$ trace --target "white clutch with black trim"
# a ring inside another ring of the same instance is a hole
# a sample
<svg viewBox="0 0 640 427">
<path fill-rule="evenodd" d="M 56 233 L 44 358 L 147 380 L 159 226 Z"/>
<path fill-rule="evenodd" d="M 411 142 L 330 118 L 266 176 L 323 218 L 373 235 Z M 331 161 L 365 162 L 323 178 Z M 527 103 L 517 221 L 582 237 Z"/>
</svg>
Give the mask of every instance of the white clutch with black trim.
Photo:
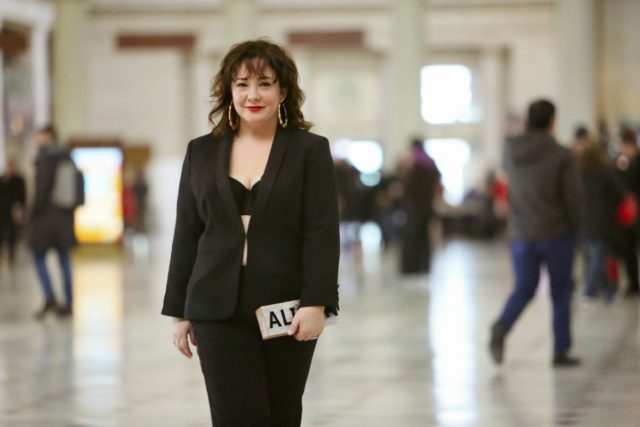
<svg viewBox="0 0 640 427">
<path fill-rule="evenodd" d="M 255 312 L 261 332 L 263 340 L 275 338 L 288 335 L 288 330 L 292 322 L 294 316 L 300 305 L 300 299 L 288 301 L 259 307 Z M 331 313 L 325 319 L 325 326 L 331 325 L 337 323 L 339 315 Z"/>
</svg>

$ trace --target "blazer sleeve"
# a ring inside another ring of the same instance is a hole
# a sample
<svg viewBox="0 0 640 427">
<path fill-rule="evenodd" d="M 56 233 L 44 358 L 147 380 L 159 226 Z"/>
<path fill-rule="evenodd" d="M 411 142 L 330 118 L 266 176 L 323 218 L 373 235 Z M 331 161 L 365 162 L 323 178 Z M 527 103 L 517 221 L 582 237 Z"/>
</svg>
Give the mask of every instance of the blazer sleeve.
<svg viewBox="0 0 640 427">
<path fill-rule="evenodd" d="M 327 138 L 323 138 L 321 142 L 315 142 L 305 160 L 304 171 L 303 232 L 303 249 L 302 254 L 303 282 L 301 294 L 301 306 L 322 306 L 331 311 L 336 311 L 338 307 L 338 267 L 340 250 L 337 183 L 336 176 Z"/>
<path fill-rule="evenodd" d="M 190 143 L 183 163 L 178 192 L 176 220 L 168 276 L 164 301 L 161 314 L 169 316 L 183 318 L 186 298 L 187 284 L 190 278 L 197 253 L 198 240 L 204 229 L 204 224 L 198 213 L 195 196 L 191 187 L 191 159 L 192 143 Z"/>
</svg>

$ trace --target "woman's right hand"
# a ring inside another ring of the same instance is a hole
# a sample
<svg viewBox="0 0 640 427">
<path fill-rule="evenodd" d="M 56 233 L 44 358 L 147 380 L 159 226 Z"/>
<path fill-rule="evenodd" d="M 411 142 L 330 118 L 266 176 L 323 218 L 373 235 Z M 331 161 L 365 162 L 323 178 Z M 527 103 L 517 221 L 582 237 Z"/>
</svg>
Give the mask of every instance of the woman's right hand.
<svg viewBox="0 0 640 427">
<path fill-rule="evenodd" d="M 193 334 L 192 326 L 189 320 L 178 318 L 174 318 L 174 332 L 173 343 L 176 348 L 184 355 L 189 359 L 193 357 L 189 343 L 189 338 L 194 346 L 198 346 L 196 340 Z"/>
</svg>

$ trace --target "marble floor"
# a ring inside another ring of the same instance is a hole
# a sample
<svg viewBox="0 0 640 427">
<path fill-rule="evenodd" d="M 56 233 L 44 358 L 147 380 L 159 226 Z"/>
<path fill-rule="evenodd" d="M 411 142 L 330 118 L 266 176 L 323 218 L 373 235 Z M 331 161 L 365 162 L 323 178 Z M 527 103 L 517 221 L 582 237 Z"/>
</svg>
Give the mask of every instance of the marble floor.
<svg viewBox="0 0 640 427">
<path fill-rule="evenodd" d="M 543 427 L 547 426 L 640 427 L 640 367 L 639 300 L 618 299 L 612 304 L 586 304 L 576 299 L 574 321 L 575 353 L 583 358 L 583 366 L 568 371 L 550 368 L 551 347 L 548 288 L 543 280 L 535 299 L 509 337 L 505 365 L 494 367 L 487 354 L 488 326 L 497 313 L 512 283 L 505 242 L 453 240 L 439 243 L 430 277 L 401 278 L 396 274 L 394 250 L 384 253 L 366 246 L 362 253 L 344 253 L 341 268 L 341 322 L 325 331 L 319 345 L 305 396 L 304 427 L 411 427 L 432 426 Z M 172 348 L 170 321 L 159 314 L 167 265 L 166 241 L 137 238 L 124 250 L 100 247 L 83 248 L 74 255 L 76 304 L 74 319 L 62 320 L 52 317 L 36 323 L 32 315 L 42 301 L 31 264 L 24 251 L 14 269 L 0 269 L 0 427 L 80 427 L 91 426 L 160 427 L 205 427 L 209 419 L 204 386 L 197 361 L 184 359 Z"/>
</svg>

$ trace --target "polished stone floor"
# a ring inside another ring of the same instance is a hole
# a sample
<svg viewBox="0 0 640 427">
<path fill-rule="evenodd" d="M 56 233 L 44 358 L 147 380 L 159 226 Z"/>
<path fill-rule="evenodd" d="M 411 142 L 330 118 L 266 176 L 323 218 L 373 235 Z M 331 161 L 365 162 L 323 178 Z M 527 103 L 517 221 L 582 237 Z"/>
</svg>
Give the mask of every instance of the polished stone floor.
<svg viewBox="0 0 640 427">
<path fill-rule="evenodd" d="M 486 353 L 488 328 L 510 288 L 511 275 L 505 243 L 456 240 L 439 243 L 430 277 L 400 278 L 395 272 L 394 250 L 384 254 L 366 246 L 362 253 L 346 252 L 342 258 L 341 275 L 342 318 L 339 325 L 328 328 L 320 342 L 305 396 L 304 427 L 408 427 L 431 426 L 543 427 L 547 426 L 640 427 L 640 367 L 639 300 L 618 299 L 611 305 L 574 302 L 575 353 L 583 358 L 583 366 L 572 370 L 554 370 L 549 366 L 551 347 L 548 289 L 543 280 L 538 293 L 509 338 L 505 365 L 496 368 Z M 24 252 L 14 270 L 0 269 L 0 427 L 116 426 L 131 427 L 208 426 L 208 407 L 197 361 L 184 359 L 172 347 L 169 320 L 159 315 L 167 264 L 167 241 L 137 238 L 122 252 L 111 248 L 84 248 L 75 254 L 75 317 L 71 320 L 48 318 L 39 324 L 32 315 L 42 301 L 30 261 Z"/>
</svg>

